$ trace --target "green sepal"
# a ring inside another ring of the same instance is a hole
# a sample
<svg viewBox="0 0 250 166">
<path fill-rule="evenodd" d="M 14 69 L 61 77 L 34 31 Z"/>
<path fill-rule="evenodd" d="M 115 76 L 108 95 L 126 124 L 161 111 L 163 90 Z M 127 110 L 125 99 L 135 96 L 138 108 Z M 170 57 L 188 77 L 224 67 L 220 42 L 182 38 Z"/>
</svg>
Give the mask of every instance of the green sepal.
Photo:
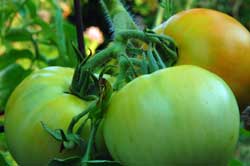
<svg viewBox="0 0 250 166">
<path fill-rule="evenodd" d="M 123 166 L 119 163 L 121 162 L 106 160 L 90 160 L 86 162 L 84 162 L 88 164 L 88 166 Z"/>
<path fill-rule="evenodd" d="M 89 166 L 122 166 L 119 162 L 115 161 L 105 160 L 90 160 L 85 162 L 81 162 L 81 158 L 77 156 L 73 156 L 68 158 L 62 159 L 57 159 L 57 158 L 52 160 L 48 165 L 49 166 L 82 166 L 82 164 Z"/>
<path fill-rule="evenodd" d="M 148 58 L 149 64 L 149 72 L 151 73 L 157 70 L 159 70 L 159 68 L 155 58 L 153 54 L 152 48 L 152 44 L 150 42 L 149 47 L 146 54 Z"/>
<path fill-rule="evenodd" d="M 77 56 L 78 62 L 80 62 L 84 61 L 84 57 L 78 48 L 75 43 L 72 42 L 71 44 L 74 51 Z"/>
<path fill-rule="evenodd" d="M 66 137 L 62 129 L 58 129 L 54 130 L 48 127 L 45 123 L 41 121 L 42 126 L 52 137 L 58 141 L 67 141 L 66 138 Z"/>
<path fill-rule="evenodd" d="M 56 158 L 50 161 L 48 165 L 49 166 L 81 166 L 81 158 L 77 156 L 73 156 L 68 158 L 62 159 L 60 159 Z"/>
<path fill-rule="evenodd" d="M 102 73 L 100 77 L 99 76 L 99 81 L 100 93 L 101 91 L 99 101 L 97 102 L 98 106 L 100 103 L 100 109 L 104 110 L 106 109 L 110 99 L 113 92 L 113 89 L 111 83 L 106 79 L 102 77 Z"/>
<path fill-rule="evenodd" d="M 79 147 L 83 153 L 86 146 L 86 145 L 85 141 L 78 135 L 73 133 L 67 133 L 67 134 L 61 129 L 56 129 L 54 130 L 48 127 L 45 123 L 41 122 L 41 123 L 43 127 L 48 133 L 49 134 L 56 140 L 60 142 L 61 142 L 61 147 L 60 151 L 66 150 L 69 149 L 73 149 L 77 147 Z"/>
</svg>

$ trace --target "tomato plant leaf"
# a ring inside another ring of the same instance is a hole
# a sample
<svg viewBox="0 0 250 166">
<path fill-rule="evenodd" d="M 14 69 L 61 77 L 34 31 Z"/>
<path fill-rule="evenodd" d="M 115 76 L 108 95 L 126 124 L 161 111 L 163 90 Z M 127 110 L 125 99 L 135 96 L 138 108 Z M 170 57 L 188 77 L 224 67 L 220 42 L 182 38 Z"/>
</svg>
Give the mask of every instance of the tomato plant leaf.
<svg viewBox="0 0 250 166">
<path fill-rule="evenodd" d="M 235 159 L 231 160 L 228 164 L 228 166 L 243 166 L 243 163 L 241 161 Z"/>
<path fill-rule="evenodd" d="M 1 151 L 0 154 L 0 160 L 1 166 L 3 163 L 3 166 L 10 166 L 5 159 L 4 155 Z"/>
<path fill-rule="evenodd" d="M 64 28 L 65 38 L 68 39 L 64 42 L 66 42 L 66 46 L 67 54 L 69 61 L 70 64 L 69 65 L 73 67 L 76 66 L 77 62 L 76 57 L 77 56 L 75 51 L 73 47 L 72 48 L 72 43 L 77 43 L 76 29 L 75 28 L 73 25 L 66 22 L 64 22 Z"/>
<path fill-rule="evenodd" d="M 38 17 L 37 17 L 33 19 L 33 24 L 39 25 L 42 29 L 39 33 L 39 37 L 40 35 L 43 39 L 52 41 L 53 43 L 54 45 L 55 43 L 54 39 L 56 38 L 55 35 L 54 31 L 53 33 L 54 30 L 51 25 L 50 25 L 46 22 L 40 18 Z"/>
<path fill-rule="evenodd" d="M 6 152 L 0 151 L 0 162 L 1 166 L 17 166 L 16 162 L 15 162 L 9 152 Z"/>
<path fill-rule="evenodd" d="M 0 70 L 3 69 L 11 64 L 14 64 L 15 63 L 17 59 L 24 58 L 33 59 L 33 54 L 30 50 L 26 49 L 19 50 L 15 49 L 13 49 L 11 50 L 5 54 L 1 56 L 0 57 Z"/>
<path fill-rule="evenodd" d="M 24 68 L 17 64 L 12 64 L 2 70 L 0 70 L 0 110 L 3 110 L 10 95 L 15 88 L 27 75 L 31 73 L 31 70 L 27 70 L 23 69 Z"/>
<path fill-rule="evenodd" d="M 63 20 L 62 11 L 58 4 L 56 3 L 58 2 L 53 0 L 52 3 L 52 4 L 55 8 L 55 38 L 56 36 L 55 40 L 59 51 L 59 54 L 61 58 L 59 59 L 61 64 L 59 65 L 66 65 L 63 63 L 67 63 L 68 61 L 67 56 L 67 52 L 65 39 L 64 26 L 63 28 L 64 23 Z"/>
<path fill-rule="evenodd" d="M 27 29 L 23 28 L 19 28 L 15 29 L 12 29 L 6 34 L 5 39 L 11 41 L 30 41 L 32 39 L 32 35 Z"/>
<path fill-rule="evenodd" d="M 37 9 L 35 4 L 34 1 L 28 0 L 30 1 L 25 2 L 27 3 L 25 4 L 28 10 L 30 15 L 34 17 L 35 16 L 37 15 Z"/>
</svg>

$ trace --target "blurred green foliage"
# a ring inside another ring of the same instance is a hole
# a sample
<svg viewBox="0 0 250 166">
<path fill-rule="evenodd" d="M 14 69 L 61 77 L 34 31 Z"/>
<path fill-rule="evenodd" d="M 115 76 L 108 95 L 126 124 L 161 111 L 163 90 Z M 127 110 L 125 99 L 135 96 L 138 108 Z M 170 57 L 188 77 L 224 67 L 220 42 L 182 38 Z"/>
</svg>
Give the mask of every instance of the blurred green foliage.
<svg viewBox="0 0 250 166">
<path fill-rule="evenodd" d="M 156 19 L 159 6 L 161 3 L 164 7 L 164 4 L 170 3 L 170 10 L 171 14 L 177 13 L 177 12 L 188 9 L 193 8 L 208 8 L 217 10 L 228 14 L 235 18 L 239 21 L 248 29 L 250 29 L 250 13 L 249 15 L 250 7 L 250 0 L 126 0 L 125 2 L 130 5 L 129 6 L 129 10 L 130 9 L 132 8 L 132 12 L 138 14 L 135 16 L 139 17 L 139 24 L 142 23 L 146 25 L 146 26 L 153 27 Z M 169 11 L 165 10 L 165 17 L 162 19 L 166 21 L 169 16 Z"/>
</svg>

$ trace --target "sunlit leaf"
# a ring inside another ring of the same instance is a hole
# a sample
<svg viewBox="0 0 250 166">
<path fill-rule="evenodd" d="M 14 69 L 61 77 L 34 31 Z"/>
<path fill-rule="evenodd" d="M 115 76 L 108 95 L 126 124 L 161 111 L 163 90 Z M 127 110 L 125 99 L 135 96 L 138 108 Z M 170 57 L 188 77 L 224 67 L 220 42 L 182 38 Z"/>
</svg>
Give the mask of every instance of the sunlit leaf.
<svg viewBox="0 0 250 166">
<path fill-rule="evenodd" d="M 11 50 L 7 53 L 1 56 L 0 57 L 0 70 L 6 67 L 11 64 L 15 63 L 18 59 L 23 58 L 34 59 L 33 54 L 30 50 L 26 49 L 20 50 L 13 49 Z"/>
<path fill-rule="evenodd" d="M 0 165 L 3 166 L 17 166 L 17 164 L 12 157 L 9 152 L 6 152 L 0 151 Z"/>
<path fill-rule="evenodd" d="M 32 39 L 32 34 L 24 28 L 19 28 L 17 29 L 12 29 L 6 34 L 5 39 L 11 41 L 28 41 Z"/>
<path fill-rule="evenodd" d="M 12 64 L 7 67 L 1 70 L 0 71 L 0 110 L 3 110 L 10 95 L 15 88 L 31 71 L 29 70 L 24 70 L 20 65 L 16 64 Z"/>
</svg>

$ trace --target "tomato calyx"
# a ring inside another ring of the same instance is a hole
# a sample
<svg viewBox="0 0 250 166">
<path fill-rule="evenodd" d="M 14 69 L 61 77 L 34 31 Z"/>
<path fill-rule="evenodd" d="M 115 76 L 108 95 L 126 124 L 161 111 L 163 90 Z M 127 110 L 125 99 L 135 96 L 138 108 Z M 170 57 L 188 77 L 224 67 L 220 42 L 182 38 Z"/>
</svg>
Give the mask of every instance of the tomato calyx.
<svg viewBox="0 0 250 166">
<path fill-rule="evenodd" d="M 61 163 L 65 164 L 69 162 L 75 161 L 79 165 L 87 165 L 89 161 L 91 161 L 92 157 L 95 153 L 94 142 L 96 135 L 97 130 L 101 122 L 102 118 L 110 99 L 112 92 L 112 86 L 107 80 L 103 78 L 104 70 L 99 76 L 98 82 L 98 86 L 100 93 L 99 97 L 91 102 L 89 106 L 82 112 L 76 116 L 72 118 L 72 119 L 69 125 L 66 133 L 59 129 L 55 130 L 52 130 L 44 124 L 42 124 L 47 132 L 57 140 L 61 142 L 61 150 L 65 150 L 75 148 L 80 148 L 81 152 L 82 152 L 83 156 L 73 156 L 69 158 L 63 159 L 54 159 L 49 163 L 52 165 L 57 163 Z M 84 140 L 80 137 L 80 133 L 81 133 L 83 128 L 89 121 L 91 125 L 90 131 L 91 130 L 88 140 Z M 80 127 L 76 128 L 76 126 L 79 122 L 84 116 L 88 117 L 80 123 Z"/>
</svg>

